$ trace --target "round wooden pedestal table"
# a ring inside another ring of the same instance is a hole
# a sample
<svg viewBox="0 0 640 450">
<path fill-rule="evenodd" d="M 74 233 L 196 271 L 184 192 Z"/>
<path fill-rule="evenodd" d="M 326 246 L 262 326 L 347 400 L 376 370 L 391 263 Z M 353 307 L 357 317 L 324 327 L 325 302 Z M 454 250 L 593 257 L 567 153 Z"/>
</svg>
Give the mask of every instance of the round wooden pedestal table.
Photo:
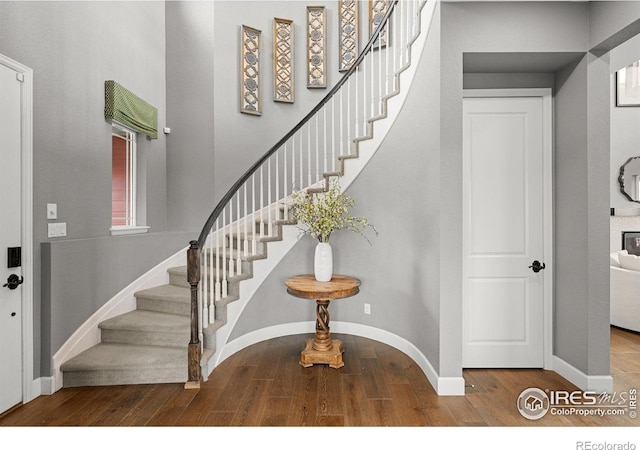
<svg viewBox="0 0 640 450">
<path fill-rule="evenodd" d="M 329 326 L 330 318 L 328 309 L 330 301 L 353 296 L 359 292 L 360 280 L 349 276 L 339 275 L 334 275 L 330 281 L 317 281 L 314 275 L 306 275 L 293 276 L 285 282 L 289 294 L 297 297 L 316 301 L 316 321 L 315 338 L 307 339 L 305 347 L 301 354 L 300 364 L 304 367 L 309 367 L 315 364 L 327 364 L 333 368 L 339 368 L 344 366 L 342 355 L 344 350 L 342 341 L 330 339 L 330 330 Z"/>
</svg>

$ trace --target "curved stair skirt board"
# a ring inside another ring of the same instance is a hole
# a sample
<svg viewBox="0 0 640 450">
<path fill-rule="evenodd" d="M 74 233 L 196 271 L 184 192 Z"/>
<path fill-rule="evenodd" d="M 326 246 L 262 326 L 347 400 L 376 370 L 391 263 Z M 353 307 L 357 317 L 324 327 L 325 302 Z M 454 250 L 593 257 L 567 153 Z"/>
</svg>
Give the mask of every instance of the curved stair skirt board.
<svg viewBox="0 0 640 450">
<path fill-rule="evenodd" d="M 397 349 L 412 358 L 421 369 L 439 396 L 463 396 L 465 392 L 465 382 L 463 377 L 440 377 L 425 355 L 410 342 L 399 336 L 384 330 L 356 323 L 331 321 L 331 332 L 358 336 L 381 342 Z M 256 343 L 283 336 L 302 334 L 312 334 L 315 327 L 315 322 L 308 321 L 278 325 L 268 327 L 249 333 L 230 342 L 218 353 L 218 364 L 240 350 Z M 301 350 L 303 345 L 301 340 Z"/>
<path fill-rule="evenodd" d="M 594 375 L 588 375 L 562 359 L 555 355 L 552 356 L 552 370 L 575 385 L 581 390 L 599 393 L 605 392 L 611 394 L 614 392 L 613 379 L 611 375 L 602 375 L 598 376 Z"/>
<path fill-rule="evenodd" d="M 52 394 L 63 387 L 63 375 L 60 369 L 62 364 L 86 350 L 100 343 L 101 339 L 99 324 L 105 320 L 136 310 L 135 292 L 169 283 L 169 276 L 168 269 L 173 267 L 186 265 L 187 246 L 153 268 L 124 288 L 100 308 L 75 331 L 54 355 L 52 359 L 53 375 L 53 380 L 51 384 Z"/>
<path fill-rule="evenodd" d="M 235 326 L 244 309 L 262 283 L 280 261 L 291 249 L 300 237 L 296 228 L 291 226 L 282 226 L 282 241 L 268 242 L 269 256 L 266 260 L 259 260 L 254 262 L 252 279 L 244 280 L 241 284 L 241 299 L 227 305 L 227 323 L 216 332 L 216 340 L 218 348 L 210 361 L 201 361 L 203 376 L 207 377 L 218 363 L 221 350 L 226 344 L 231 331 Z M 418 64 L 411 63 L 401 70 L 399 81 L 399 86 L 406 86 L 408 89 L 400 89 L 399 93 L 386 99 L 387 120 L 378 120 L 369 124 L 376 129 L 369 138 L 358 142 L 358 158 L 344 159 L 345 169 L 340 184 L 341 190 L 345 191 L 354 181 L 371 159 L 376 151 L 380 146 L 398 116 L 407 97 L 416 74 Z M 419 61 L 426 43 L 437 2 L 436 0 L 428 0 L 420 13 L 420 32 L 411 45 L 409 61 Z"/>
</svg>

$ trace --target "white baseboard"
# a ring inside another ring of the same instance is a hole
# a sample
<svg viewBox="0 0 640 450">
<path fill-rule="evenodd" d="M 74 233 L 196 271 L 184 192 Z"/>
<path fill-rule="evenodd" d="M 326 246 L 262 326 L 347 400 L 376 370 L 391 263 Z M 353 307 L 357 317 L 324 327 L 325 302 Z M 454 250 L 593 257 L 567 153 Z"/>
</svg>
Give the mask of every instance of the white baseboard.
<svg viewBox="0 0 640 450">
<path fill-rule="evenodd" d="M 457 396 L 465 394 L 463 377 L 440 377 L 424 354 L 417 349 L 413 344 L 401 337 L 384 330 L 360 324 L 345 322 L 331 321 L 331 332 L 359 336 L 378 341 L 391 346 L 401 351 L 413 359 L 422 370 L 438 395 L 443 396 Z M 268 327 L 249 333 L 229 342 L 219 351 L 219 355 L 216 360 L 217 365 L 230 356 L 242 349 L 262 341 L 283 336 L 312 333 L 315 328 L 315 322 L 307 321 L 279 325 Z M 215 367 L 210 367 L 211 372 Z"/>
<path fill-rule="evenodd" d="M 33 392 L 38 393 L 38 396 L 43 395 L 51 395 L 55 393 L 57 389 L 55 389 L 55 382 L 54 377 L 41 377 L 35 380 L 34 379 L 32 386 Z"/>
<path fill-rule="evenodd" d="M 439 396 L 465 396 L 465 381 L 463 377 L 439 377 L 437 386 L 436 391 Z"/>
<path fill-rule="evenodd" d="M 592 376 L 585 374 L 581 371 L 562 359 L 554 355 L 553 358 L 553 370 L 560 375 L 575 385 L 582 390 L 600 393 L 604 392 L 613 393 L 613 379 L 610 375 L 600 376 Z"/>
<path fill-rule="evenodd" d="M 53 375 L 53 382 L 52 387 L 54 392 L 62 388 L 63 382 L 62 372 L 59 370 L 62 364 L 87 349 L 100 343 L 100 332 L 98 324 L 110 318 L 132 311 L 136 309 L 135 292 L 169 283 L 168 269 L 174 267 L 186 264 L 186 256 L 187 248 L 184 248 L 150 270 L 123 289 L 106 303 L 79 327 L 54 355 L 52 359 Z"/>
</svg>

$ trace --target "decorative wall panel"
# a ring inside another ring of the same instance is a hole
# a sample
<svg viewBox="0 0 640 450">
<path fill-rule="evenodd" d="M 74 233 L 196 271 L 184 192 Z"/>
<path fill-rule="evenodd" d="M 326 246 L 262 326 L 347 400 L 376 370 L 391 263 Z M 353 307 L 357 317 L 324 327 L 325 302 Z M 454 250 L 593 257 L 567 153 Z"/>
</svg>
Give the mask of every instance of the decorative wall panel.
<svg viewBox="0 0 640 450">
<path fill-rule="evenodd" d="M 311 6 L 307 8 L 307 33 L 308 71 L 307 88 L 326 88 L 327 84 L 326 63 L 326 55 L 325 51 L 326 43 L 325 7 L 321 6 Z"/>
<path fill-rule="evenodd" d="M 261 75 L 260 70 L 261 61 L 260 57 L 261 47 L 261 30 L 243 25 L 241 31 L 241 64 L 240 109 L 242 113 L 257 115 L 261 115 L 262 109 Z"/>
<path fill-rule="evenodd" d="M 382 21 L 389 7 L 389 0 L 369 0 L 369 35 L 371 36 L 377 27 Z M 381 32 L 377 40 L 375 41 L 374 48 L 383 47 L 387 45 L 389 40 L 388 31 L 388 26 L 385 26 Z"/>
<path fill-rule="evenodd" d="M 357 59 L 359 50 L 358 35 L 358 0 L 339 0 L 339 71 L 343 72 L 348 70 L 354 63 Z"/>
<path fill-rule="evenodd" d="M 293 21 L 285 19 L 274 18 L 274 47 L 273 56 L 274 60 L 273 65 L 274 75 L 274 101 L 292 103 L 294 102 L 294 65 L 293 61 L 294 49 L 294 28 Z"/>
</svg>

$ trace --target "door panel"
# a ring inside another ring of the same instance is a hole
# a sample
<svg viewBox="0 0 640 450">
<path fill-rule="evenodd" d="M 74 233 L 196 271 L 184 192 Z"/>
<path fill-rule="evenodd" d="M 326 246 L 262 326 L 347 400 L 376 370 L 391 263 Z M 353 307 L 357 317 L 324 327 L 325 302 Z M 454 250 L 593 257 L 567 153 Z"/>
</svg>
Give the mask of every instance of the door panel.
<svg viewBox="0 0 640 450">
<path fill-rule="evenodd" d="M 22 287 L 11 289 L 4 287 L 10 275 L 22 276 L 21 267 L 7 268 L 8 247 L 21 247 L 21 124 L 20 120 L 21 96 L 21 85 L 17 78 L 17 72 L 0 64 L 0 138 L 0 234 L 0 343 L 0 413 L 21 402 L 22 394 Z"/>
<path fill-rule="evenodd" d="M 535 274 L 529 267 L 533 260 L 544 260 L 543 147 L 543 108 L 541 97 L 512 98 L 464 98 L 463 191 L 464 208 L 463 217 L 464 242 L 463 331 L 463 367 L 544 367 L 544 289 L 544 271 Z"/>
</svg>

